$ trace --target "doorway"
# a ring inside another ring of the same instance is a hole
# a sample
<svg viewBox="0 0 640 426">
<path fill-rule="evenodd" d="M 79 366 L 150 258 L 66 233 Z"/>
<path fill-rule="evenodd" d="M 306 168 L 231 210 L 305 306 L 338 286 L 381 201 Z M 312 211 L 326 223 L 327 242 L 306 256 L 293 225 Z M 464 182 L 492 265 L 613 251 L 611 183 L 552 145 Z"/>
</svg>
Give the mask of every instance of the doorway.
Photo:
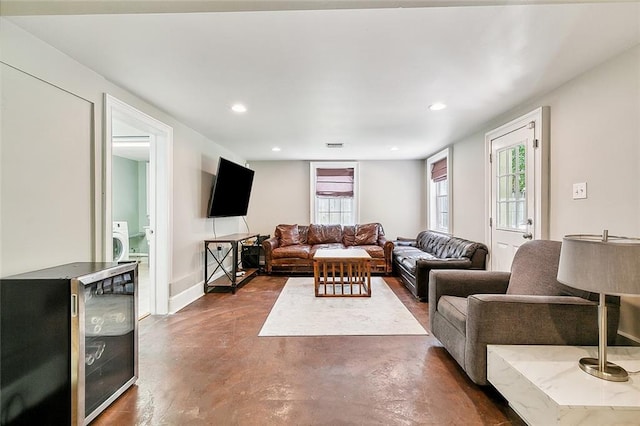
<svg viewBox="0 0 640 426">
<path fill-rule="evenodd" d="M 486 170 L 485 194 L 487 194 L 487 228 L 486 237 L 490 250 L 490 269 L 496 271 L 509 271 L 515 253 L 520 245 L 531 239 L 542 239 L 548 237 L 548 118 L 548 108 L 544 107 L 536 110 L 487 133 L 485 137 L 485 147 L 488 159 Z"/>
<path fill-rule="evenodd" d="M 104 226 L 105 260 L 112 261 L 119 255 L 121 260 L 137 261 L 139 265 L 138 317 L 150 314 L 167 314 L 169 309 L 170 245 L 170 200 L 172 128 L 107 94 L 105 98 L 105 169 L 104 192 L 105 220 Z M 116 235 L 116 224 L 121 237 L 125 235 L 125 253 L 113 244 L 118 242 Z"/>
</svg>

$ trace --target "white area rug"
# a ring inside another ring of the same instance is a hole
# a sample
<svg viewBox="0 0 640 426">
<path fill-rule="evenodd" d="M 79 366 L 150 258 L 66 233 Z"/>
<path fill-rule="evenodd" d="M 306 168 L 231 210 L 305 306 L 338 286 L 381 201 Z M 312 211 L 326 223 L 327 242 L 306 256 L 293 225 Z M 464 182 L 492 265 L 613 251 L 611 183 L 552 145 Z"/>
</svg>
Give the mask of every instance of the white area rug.
<svg viewBox="0 0 640 426">
<path fill-rule="evenodd" d="M 391 290 L 381 277 L 371 277 L 372 297 L 314 297 L 313 277 L 295 277 L 288 280 L 260 331 L 259 336 L 301 336 L 346 335 L 427 335 L 427 332 Z"/>
</svg>

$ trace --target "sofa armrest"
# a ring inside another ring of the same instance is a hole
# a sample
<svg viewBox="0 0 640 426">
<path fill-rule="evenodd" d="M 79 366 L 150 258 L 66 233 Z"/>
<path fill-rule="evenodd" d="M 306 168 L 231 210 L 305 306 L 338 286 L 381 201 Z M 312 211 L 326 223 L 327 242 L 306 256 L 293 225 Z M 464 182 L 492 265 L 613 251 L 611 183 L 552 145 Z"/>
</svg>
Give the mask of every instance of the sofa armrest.
<svg viewBox="0 0 640 426">
<path fill-rule="evenodd" d="M 380 237 L 378 240 L 378 245 L 384 248 L 385 256 L 390 258 L 392 253 L 395 246 L 395 245 L 394 241 L 388 240 L 384 237 Z"/>
<path fill-rule="evenodd" d="M 471 260 L 466 258 L 447 258 L 443 259 L 420 259 L 416 261 L 416 269 L 426 269 L 430 270 L 437 269 L 467 269 L 471 268 L 472 264 Z"/>
<path fill-rule="evenodd" d="M 265 263 L 265 268 L 267 273 L 270 273 L 272 269 L 272 250 L 279 247 L 279 240 L 276 236 L 263 240 L 262 245 L 264 251 Z"/>
<path fill-rule="evenodd" d="M 416 240 L 415 238 L 397 237 L 395 244 L 399 246 L 416 246 Z"/>
<path fill-rule="evenodd" d="M 466 323 L 465 370 L 476 383 L 486 383 L 486 344 L 570 345 L 598 345 L 598 311 L 596 303 L 578 297 L 568 296 L 489 295 L 484 294 L 477 294 L 469 297 Z M 615 339 L 618 322 L 618 311 L 610 318 L 608 330 L 611 344 Z"/>
<path fill-rule="evenodd" d="M 510 276 L 510 272 L 501 272 L 470 270 L 432 270 L 429 275 L 428 295 L 429 311 L 429 317 L 434 318 L 438 302 L 441 296 L 448 295 L 460 297 L 467 297 L 473 294 L 481 293 L 485 294 L 489 293 L 502 294 L 506 293 Z"/>
<path fill-rule="evenodd" d="M 510 276 L 510 272 L 468 270 L 431 270 L 429 280 L 429 302 L 436 302 L 441 296 L 446 295 L 461 297 L 467 297 L 474 294 L 505 294 L 509 283 Z"/>
<path fill-rule="evenodd" d="M 393 252 L 395 245 L 393 241 L 388 240 L 384 237 L 379 237 L 378 244 L 383 247 L 385 262 L 385 273 L 392 273 L 392 268 Z"/>
<path fill-rule="evenodd" d="M 586 345 L 598 343 L 598 320 L 597 303 L 576 296 L 556 296 L 475 294 L 468 297 L 467 326 L 467 339 L 479 342 L 488 342 L 492 344 L 533 344 Z M 615 326 L 608 337 L 615 339 L 617 328 L 618 306 L 610 305 L 607 309 L 611 311 L 609 328 Z"/>
</svg>

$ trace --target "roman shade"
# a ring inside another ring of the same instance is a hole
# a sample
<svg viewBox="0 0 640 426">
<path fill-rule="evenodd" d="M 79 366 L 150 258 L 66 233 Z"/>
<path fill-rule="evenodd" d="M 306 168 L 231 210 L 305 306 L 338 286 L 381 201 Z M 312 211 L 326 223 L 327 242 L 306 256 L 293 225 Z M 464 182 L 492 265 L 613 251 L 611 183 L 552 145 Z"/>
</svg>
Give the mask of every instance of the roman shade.
<svg viewBox="0 0 640 426">
<path fill-rule="evenodd" d="M 323 197 L 354 197 L 354 168 L 316 168 L 316 196 Z"/>
<path fill-rule="evenodd" d="M 434 182 L 439 182 L 447 179 L 447 157 L 445 157 L 431 164 L 431 180 Z"/>
</svg>

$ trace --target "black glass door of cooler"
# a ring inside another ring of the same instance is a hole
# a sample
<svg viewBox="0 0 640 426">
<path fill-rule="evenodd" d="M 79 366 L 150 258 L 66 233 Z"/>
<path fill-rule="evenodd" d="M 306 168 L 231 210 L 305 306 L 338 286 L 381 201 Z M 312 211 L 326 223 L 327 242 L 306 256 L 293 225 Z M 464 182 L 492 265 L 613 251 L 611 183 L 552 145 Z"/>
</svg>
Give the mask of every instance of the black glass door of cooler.
<svg viewBox="0 0 640 426">
<path fill-rule="evenodd" d="M 133 270 L 86 285 L 84 289 L 85 352 L 84 357 L 85 383 L 85 416 L 87 417 L 124 385 L 135 375 L 134 357 L 135 335 L 135 279 Z"/>
<path fill-rule="evenodd" d="M 68 406 L 71 399 L 70 358 L 69 348 L 71 344 L 69 329 L 70 298 L 68 282 L 57 280 L 42 280 L 37 282 L 17 279 L 3 279 L 0 285 L 0 425 L 68 425 L 71 421 L 71 411 Z"/>
</svg>

